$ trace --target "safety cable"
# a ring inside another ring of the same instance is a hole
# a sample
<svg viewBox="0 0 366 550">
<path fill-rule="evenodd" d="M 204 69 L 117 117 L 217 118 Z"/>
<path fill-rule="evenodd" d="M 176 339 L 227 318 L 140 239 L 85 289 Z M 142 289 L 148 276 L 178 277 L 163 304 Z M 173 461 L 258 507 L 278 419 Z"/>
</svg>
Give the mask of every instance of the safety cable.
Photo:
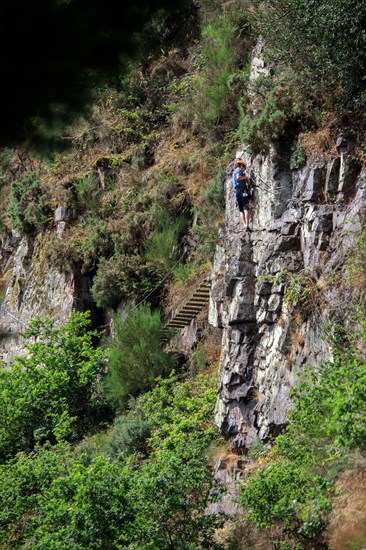
<svg viewBox="0 0 366 550">
<path fill-rule="evenodd" d="M 11 313 L 10 309 L 5 305 L 1 305 L 0 309 L 0 311 L 2 307 L 2 309 L 6 310 L 6 314 L 7 314 L 19 323 L 21 324 L 28 329 L 30 327 L 26 324 L 20 319 Z"/>
<path fill-rule="evenodd" d="M 278 194 L 281 192 L 280 191 L 288 189 L 288 187 L 286 186 L 280 186 L 275 189 L 270 189 L 270 188 L 266 182 L 258 175 L 252 172 L 250 176 L 252 180 L 256 181 L 257 178 L 261 180 L 263 187 L 260 185 L 256 183 L 253 184 L 253 187 L 257 187 L 260 189 L 262 189 L 267 192 L 274 194 Z"/>
</svg>

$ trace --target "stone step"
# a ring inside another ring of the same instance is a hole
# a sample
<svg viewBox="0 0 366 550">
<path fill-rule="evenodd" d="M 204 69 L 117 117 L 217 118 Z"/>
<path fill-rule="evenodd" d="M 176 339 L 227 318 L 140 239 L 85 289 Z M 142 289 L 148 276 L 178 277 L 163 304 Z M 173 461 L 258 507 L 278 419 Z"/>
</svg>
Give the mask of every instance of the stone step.
<svg viewBox="0 0 366 550">
<path fill-rule="evenodd" d="M 197 298 L 189 301 L 189 305 L 196 305 L 200 304 L 204 305 L 208 302 L 208 298 L 206 299 Z"/>
<path fill-rule="evenodd" d="M 209 294 L 210 290 L 210 288 L 208 287 L 203 287 L 199 289 L 198 289 L 193 292 L 193 295 L 200 294 Z"/>
<path fill-rule="evenodd" d="M 208 299 L 209 297 L 209 293 L 205 293 L 201 292 L 203 293 L 196 293 L 192 295 L 189 301 L 192 299 L 197 298 Z"/>
</svg>

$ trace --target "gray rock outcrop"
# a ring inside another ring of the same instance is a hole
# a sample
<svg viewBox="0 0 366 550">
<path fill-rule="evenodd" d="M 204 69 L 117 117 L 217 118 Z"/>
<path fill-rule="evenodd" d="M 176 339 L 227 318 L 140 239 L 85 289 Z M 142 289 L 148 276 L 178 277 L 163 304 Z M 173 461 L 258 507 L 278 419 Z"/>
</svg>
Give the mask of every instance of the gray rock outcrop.
<svg viewBox="0 0 366 550">
<path fill-rule="evenodd" d="M 93 305 L 89 291 L 90 282 L 87 276 L 83 276 L 69 266 L 65 266 L 62 270 L 53 265 L 47 255 L 49 248 L 49 233 L 41 233 L 34 237 L 29 235 L 19 238 L 12 236 L 7 237 L 3 244 L 1 260 L 3 272 L 8 274 L 6 293 L 0 308 L 0 358 L 7 363 L 13 356 L 23 354 L 23 340 L 19 333 L 27 328 L 29 321 L 37 316 L 43 318 L 47 316 L 51 318 L 58 324 L 65 322 L 73 309 L 92 309 Z"/>
<path fill-rule="evenodd" d="M 310 160 L 301 170 L 290 170 L 290 158 L 286 153 L 251 159 L 244 146 L 236 155 L 245 160 L 250 168 L 256 185 L 252 210 L 253 230 L 250 235 L 243 233 L 231 181 L 232 165 L 228 169 L 224 186 L 226 201 L 225 221 L 216 250 L 211 280 L 212 284 L 209 317 L 210 324 L 222 328 L 222 352 L 218 399 L 216 409 L 216 423 L 237 449 L 247 448 L 258 437 L 265 441 L 281 432 L 288 421 L 288 414 L 291 409 L 290 388 L 296 384 L 297 375 L 306 365 L 314 367 L 331 356 L 331 348 L 322 338 L 325 323 L 341 310 L 345 311 L 351 289 L 342 283 L 342 270 L 360 231 L 362 216 L 366 206 L 366 172 L 350 153 L 351 149 L 343 138 L 343 148 L 335 158 Z M 301 307 L 297 307 L 288 299 L 292 281 L 295 294 L 303 288 L 307 294 Z"/>
</svg>

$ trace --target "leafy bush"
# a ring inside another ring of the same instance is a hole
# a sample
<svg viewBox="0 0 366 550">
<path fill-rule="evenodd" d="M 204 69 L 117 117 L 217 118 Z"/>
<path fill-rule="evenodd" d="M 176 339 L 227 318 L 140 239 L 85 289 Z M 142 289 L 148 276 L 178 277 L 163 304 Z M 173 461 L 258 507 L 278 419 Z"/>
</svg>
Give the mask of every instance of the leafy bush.
<svg viewBox="0 0 366 550">
<path fill-rule="evenodd" d="M 214 539 L 214 530 L 223 523 L 223 516 L 208 513 L 207 509 L 208 503 L 217 501 L 221 491 L 214 481 L 208 465 L 206 455 L 208 446 L 218 434 L 212 420 L 216 397 L 216 383 L 214 377 L 209 377 L 202 374 L 193 379 L 181 380 L 172 373 L 169 378 L 159 381 L 153 390 L 137 399 L 136 404 L 137 409 L 150 422 L 151 434 L 148 443 L 152 452 L 150 461 L 145 462 L 139 474 L 139 483 L 135 483 L 132 492 L 133 499 L 136 503 L 136 535 L 145 550 L 159 548 L 165 549 L 176 548 L 180 550 L 212 549 L 219 548 Z"/>
<path fill-rule="evenodd" d="M 137 399 L 137 408 L 142 413 L 144 418 L 150 422 L 152 433 L 149 444 L 154 451 L 159 452 L 162 448 L 175 449 L 177 454 L 184 454 L 187 449 L 187 440 L 193 441 L 198 440 L 205 449 L 217 434 L 212 421 L 217 392 L 215 381 L 202 374 L 184 381 L 180 380 L 176 374 L 171 373 L 168 379 L 160 380 L 155 388 Z"/>
<path fill-rule="evenodd" d="M 240 115 L 237 133 L 239 139 L 249 144 L 253 153 L 268 153 L 271 144 L 278 141 L 289 127 L 291 123 L 296 125 L 299 120 L 307 120 L 311 115 L 313 107 L 311 98 L 301 90 L 301 84 L 296 73 L 290 69 L 282 69 L 281 72 L 258 77 L 247 91 L 242 96 L 239 103 Z"/>
<path fill-rule="evenodd" d="M 352 108 L 362 105 L 364 100 L 365 84 L 364 77 L 366 69 L 366 40 L 363 30 L 363 0 L 341 2 L 340 0 L 333 1 L 315 2 L 311 0 L 275 0 L 269 4 L 265 3 L 257 3 L 257 10 L 248 10 L 248 16 L 256 34 L 262 38 L 264 45 L 263 54 L 271 73 L 258 78 L 240 100 L 241 114 L 238 132 L 240 139 L 250 144 L 253 153 L 267 153 L 271 144 L 288 134 L 299 132 L 300 125 L 310 127 L 322 123 L 322 117 L 325 111 L 343 110 L 349 113 Z"/>
<path fill-rule="evenodd" d="M 202 34 L 203 45 L 201 54 L 202 60 L 203 73 L 201 83 L 201 93 L 205 98 L 207 105 L 203 112 L 204 119 L 207 123 L 216 124 L 226 113 L 230 97 L 229 78 L 234 70 L 236 63 L 234 41 L 236 37 L 238 13 L 229 10 L 220 14 L 215 18 L 203 25 Z"/>
<path fill-rule="evenodd" d="M 77 205 L 83 209 L 90 210 L 95 210 L 99 204 L 100 199 L 100 195 L 95 175 L 92 173 L 82 178 L 78 179 L 74 182 L 74 186 L 76 194 L 76 199 Z"/>
<path fill-rule="evenodd" d="M 33 535 L 31 539 L 32 548 L 41 549 L 53 547 L 65 550 L 69 548 L 80 550 L 87 548 L 98 550 L 106 549 L 111 550 L 120 544 L 125 547 L 130 538 L 128 534 L 134 523 L 132 503 L 129 499 L 128 489 L 132 480 L 130 476 L 131 471 L 117 461 L 111 461 L 102 456 L 94 459 L 90 465 L 85 465 L 81 462 L 74 459 L 65 473 L 54 479 L 45 492 L 38 496 L 38 512 L 33 522 Z"/>
<path fill-rule="evenodd" d="M 6 464 L 0 464 L 0 547 L 5 548 L 17 548 L 20 541 L 23 537 L 28 538 L 33 512 L 37 506 L 39 492 L 46 491 L 54 479 L 64 474 L 70 460 L 70 453 L 67 446 L 63 444 L 52 448 L 48 445 L 41 446 L 37 445 L 34 451 L 28 455 L 24 453 L 20 453 Z"/>
<path fill-rule="evenodd" d="M 109 361 L 108 376 L 106 382 L 109 395 L 120 402 L 124 402 L 129 395 L 136 395 L 143 391 L 150 389 L 156 378 L 169 371 L 174 365 L 172 357 L 164 350 L 162 345 L 165 335 L 164 327 L 159 312 L 151 312 L 150 308 L 146 303 L 133 310 L 127 310 L 125 318 L 114 314 L 113 321 L 113 332 L 107 351 Z"/>
<path fill-rule="evenodd" d="M 302 167 L 306 164 L 306 159 L 307 159 L 305 150 L 304 149 L 299 141 L 295 141 L 295 142 L 292 147 L 291 152 L 291 158 L 290 163 L 291 169 L 298 169 Z"/>
<path fill-rule="evenodd" d="M 8 214 L 12 222 L 14 228 L 21 233 L 26 233 L 31 231 L 45 223 L 50 214 L 47 209 L 46 201 L 46 197 L 42 187 L 38 172 L 33 171 L 27 173 L 21 178 L 12 182 L 11 187 L 11 195 L 8 210 Z"/>
<path fill-rule="evenodd" d="M 133 541 L 132 548 L 136 549 L 153 550 L 157 548 L 164 550 L 176 549 L 181 550 L 196 550 L 203 549 L 218 550 L 222 547 L 214 541 L 215 530 L 223 525 L 223 517 L 213 513 L 208 513 L 207 509 L 209 504 L 217 501 L 220 493 L 215 485 L 204 455 L 204 447 L 197 440 L 193 442 L 186 440 L 187 449 L 184 455 L 165 449 L 153 456 L 155 460 L 145 462 L 136 479 L 130 493 L 134 506 Z"/>
<path fill-rule="evenodd" d="M 129 420 L 139 417 L 149 423 L 151 431 L 148 447 L 151 454 L 144 460 L 124 456 L 125 462 L 121 461 L 121 453 L 115 460 L 107 448 L 107 456 L 101 455 L 87 461 L 80 451 L 75 452 L 65 441 L 53 447 L 38 445 L 30 455 L 21 454 L 4 465 L 0 465 L 0 542 L 4 547 L 37 549 L 53 547 L 63 550 L 71 548 L 112 549 L 119 547 L 134 550 L 180 550 L 219 549 L 214 537 L 215 529 L 223 524 L 222 516 L 208 513 L 208 505 L 216 501 L 220 494 L 206 460 L 206 447 L 217 434 L 211 421 L 216 398 L 216 381 L 202 375 L 195 379 L 182 380 L 172 375 L 166 380 L 160 380 L 152 391 L 137 399 L 132 406 Z M 121 424 L 124 433 L 125 416 Z"/>
<path fill-rule="evenodd" d="M 116 253 L 111 258 L 107 259 L 102 258 L 98 267 L 98 271 L 93 280 L 93 285 L 91 291 L 94 299 L 98 307 L 116 307 L 123 297 L 136 297 L 147 293 L 153 289 L 157 282 L 156 276 L 145 263 L 143 257 L 138 254 L 132 254 Z"/>
<path fill-rule="evenodd" d="M 5 457 L 12 456 L 17 450 L 33 448 L 35 442 L 67 436 L 73 438 L 79 437 L 91 426 L 97 424 L 102 412 L 106 415 L 107 409 L 101 394 L 101 388 L 98 380 L 105 370 L 105 359 L 103 350 L 94 348 L 92 342 L 97 333 L 89 330 L 90 320 L 88 313 L 73 313 L 66 325 L 56 328 L 50 319 L 36 319 L 30 322 L 30 327 L 23 335 L 28 338 L 35 338 L 36 342 L 26 345 L 27 355 L 15 358 L 7 369 L 0 369 L 0 456 Z"/>
<path fill-rule="evenodd" d="M 283 269 L 275 275 L 264 275 L 260 277 L 260 280 L 284 285 L 284 299 L 285 303 L 297 308 L 303 313 L 307 313 L 316 309 L 319 301 L 319 291 L 314 280 L 310 274 L 304 270 L 302 270 L 296 273 Z"/>
<path fill-rule="evenodd" d="M 214 3 L 200 2 L 200 14 L 201 38 L 200 49 L 194 72 L 186 75 L 180 82 L 178 86 L 180 99 L 178 106 L 176 117 L 188 121 L 199 134 L 211 138 L 229 131 L 235 123 L 235 119 L 237 115 L 237 100 L 239 92 L 238 80 L 233 78 L 239 67 L 249 59 L 250 45 L 249 28 L 247 23 L 246 12 L 236 3 L 226 4 L 224 8 L 222 4 Z"/>
</svg>

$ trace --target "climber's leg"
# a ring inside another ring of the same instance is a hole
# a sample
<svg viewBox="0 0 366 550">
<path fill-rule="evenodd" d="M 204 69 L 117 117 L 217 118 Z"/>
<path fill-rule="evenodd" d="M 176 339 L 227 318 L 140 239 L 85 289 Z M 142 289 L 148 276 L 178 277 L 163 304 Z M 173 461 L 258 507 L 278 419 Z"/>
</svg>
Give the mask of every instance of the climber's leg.
<svg viewBox="0 0 366 550">
<path fill-rule="evenodd" d="M 245 216 L 244 211 L 245 200 L 243 196 L 243 193 L 241 189 L 237 189 L 236 192 L 236 197 L 238 208 L 240 213 L 240 217 L 243 224 L 244 228 L 246 228 Z"/>
<path fill-rule="evenodd" d="M 249 201 L 247 197 L 243 197 L 243 222 L 246 229 L 249 229 L 250 218 L 249 207 Z"/>
<path fill-rule="evenodd" d="M 244 226 L 245 229 L 247 225 L 245 218 L 245 214 L 244 212 L 246 211 L 241 211 L 240 213 L 240 217 L 242 222 Z"/>
<path fill-rule="evenodd" d="M 249 227 L 250 220 L 249 209 L 245 209 L 243 212 L 244 224 L 246 227 Z"/>
</svg>

